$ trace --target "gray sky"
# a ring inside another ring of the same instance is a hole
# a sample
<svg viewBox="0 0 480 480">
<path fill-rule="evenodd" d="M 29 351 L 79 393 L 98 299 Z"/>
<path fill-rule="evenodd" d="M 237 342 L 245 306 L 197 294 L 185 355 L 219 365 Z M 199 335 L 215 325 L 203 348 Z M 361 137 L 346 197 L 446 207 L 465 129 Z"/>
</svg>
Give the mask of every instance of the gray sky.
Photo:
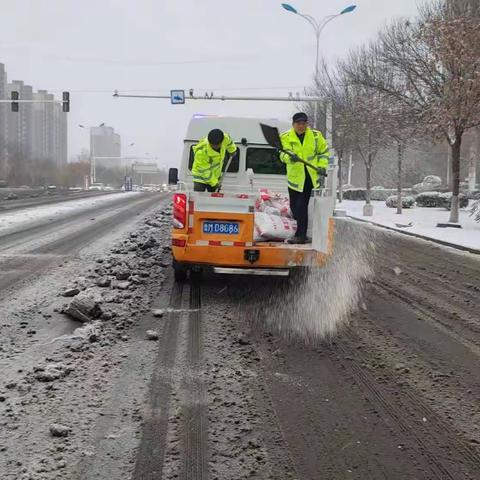
<svg viewBox="0 0 480 480">
<path fill-rule="evenodd" d="M 166 166 L 178 163 L 182 139 L 190 117 L 196 113 L 289 118 L 295 106 L 286 103 L 190 102 L 183 106 L 171 106 L 167 100 L 113 99 L 113 90 L 168 94 L 171 89 L 194 89 L 198 94 L 213 90 L 217 94 L 270 94 L 287 95 L 289 91 L 299 91 L 310 83 L 314 68 L 315 44 L 313 30 L 305 20 L 282 9 L 278 0 L 0 0 L 0 62 L 5 62 L 9 80 L 20 79 L 38 89 L 47 89 L 58 94 L 63 90 L 71 91 L 72 110 L 69 116 L 69 155 L 75 154 L 88 145 L 88 132 L 79 128 L 77 124 L 96 125 L 104 121 L 122 135 L 123 155 L 143 155 L 147 152 L 161 158 L 161 164 Z M 343 55 L 351 48 L 368 40 L 392 17 L 414 15 L 423 0 L 358 0 L 356 12 L 338 18 L 328 25 L 322 35 L 322 53 L 330 60 Z M 291 0 L 297 9 L 319 18 L 339 11 L 351 3 L 347 0 Z M 135 147 L 126 146 L 135 141 Z"/>
</svg>

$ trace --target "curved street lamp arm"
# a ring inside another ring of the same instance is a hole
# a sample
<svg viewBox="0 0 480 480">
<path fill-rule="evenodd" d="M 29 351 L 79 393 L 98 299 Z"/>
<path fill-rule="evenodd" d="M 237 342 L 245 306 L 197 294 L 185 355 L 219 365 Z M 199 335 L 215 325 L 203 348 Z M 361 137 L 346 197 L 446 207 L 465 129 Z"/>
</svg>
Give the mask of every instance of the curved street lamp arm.
<svg viewBox="0 0 480 480">
<path fill-rule="evenodd" d="M 312 26 L 317 34 L 318 34 L 319 26 L 315 19 L 312 16 L 300 13 L 298 13 L 296 14 L 308 21 Z"/>
<path fill-rule="evenodd" d="M 318 31 L 319 33 L 320 34 L 326 26 L 329 23 L 336 18 L 340 16 L 340 14 L 334 14 L 336 15 L 331 15 L 324 17 L 320 23 Z"/>
</svg>

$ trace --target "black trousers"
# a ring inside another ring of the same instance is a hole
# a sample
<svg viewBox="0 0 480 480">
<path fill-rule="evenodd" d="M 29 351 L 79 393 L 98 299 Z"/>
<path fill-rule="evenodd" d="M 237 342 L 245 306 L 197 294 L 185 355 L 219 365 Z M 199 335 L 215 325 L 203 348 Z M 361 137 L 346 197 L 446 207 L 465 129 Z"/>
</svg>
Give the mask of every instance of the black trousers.
<svg viewBox="0 0 480 480">
<path fill-rule="evenodd" d="M 297 229 L 296 236 L 302 238 L 306 238 L 308 226 L 308 208 L 313 186 L 310 176 L 307 171 L 305 181 L 303 192 L 299 192 L 289 188 L 290 207 L 294 218 L 297 222 Z"/>
<path fill-rule="evenodd" d="M 194 191 L 197 192 L 204 192 L 209 191 L 207 192 L 214 193 L 216 190 L 217 186 L 213 187 L 207 184 L 196 182 L 194 182 Z"/>
</svg>

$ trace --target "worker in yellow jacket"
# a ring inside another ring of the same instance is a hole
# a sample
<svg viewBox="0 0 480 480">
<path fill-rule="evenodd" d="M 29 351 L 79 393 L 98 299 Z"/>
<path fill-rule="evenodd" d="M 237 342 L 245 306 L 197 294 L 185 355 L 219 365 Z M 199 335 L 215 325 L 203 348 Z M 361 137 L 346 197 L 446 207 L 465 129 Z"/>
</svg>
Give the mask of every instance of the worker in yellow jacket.
<svg viewBox="0 0 480 480">
<path fill-rule="evenodd" d="M 286 163 L 290 206 L 293 216 L 297 222 L 297 230 L 295 235 L 288 243 L 307 243 L 308 213 L 308 206 L 313 188 L 318 188 L 322 179 L 322 173 L 325 174 L 329 161 L 329 151 L 327 143 L 321 132 L 310 128 L 308 124 L 308 118 L 305 113 L 299 112 L 292 117 L 292 128 L 281 135 L 282 149 L 292 152 L 293 157 L 283 152 L 280 156 L 281 161 Z M 295 156 L 315 165 L 320 171 L 311 168 L 296 160 Z"/>
<path fill-rule="evenodd" d="M 203 139 L 193 147 L 194 155 L 194 160 L 192 170 L 194 185 L 194 191 L 201 192 L 214 192 L 218 189 L 227 152 L 232 157 L 238 149 L 228 134 L 219 129 L 214 129 L 209 132 L 208 136 Z"/>
</svg>

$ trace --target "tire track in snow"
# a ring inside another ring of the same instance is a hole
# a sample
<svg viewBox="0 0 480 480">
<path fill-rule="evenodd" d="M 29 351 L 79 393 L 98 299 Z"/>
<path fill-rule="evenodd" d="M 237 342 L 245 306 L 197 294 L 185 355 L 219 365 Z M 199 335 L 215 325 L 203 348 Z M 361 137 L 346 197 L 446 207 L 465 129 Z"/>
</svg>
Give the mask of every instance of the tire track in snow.
<svg viewBox="0 0 480 480">
<path fill-rule="evenodd" d="M 147 414 L 144 423 L 133 476 L 131 480 L 161 480 L 164 463 L 169 415 L 170 398 L 174 379 L 170 374 L 174 366 L 176 357 L 178 340 L 180 314 L 177 310 L 181 307 L 183 290 L 183 284 L 175 283 L 172 290 L 169 306 L 171 310 L 166 313 L 165 333 L 160 346 L 154 368 L 154 373 L 151 380 L 150 395 Z"/>
</svg>

